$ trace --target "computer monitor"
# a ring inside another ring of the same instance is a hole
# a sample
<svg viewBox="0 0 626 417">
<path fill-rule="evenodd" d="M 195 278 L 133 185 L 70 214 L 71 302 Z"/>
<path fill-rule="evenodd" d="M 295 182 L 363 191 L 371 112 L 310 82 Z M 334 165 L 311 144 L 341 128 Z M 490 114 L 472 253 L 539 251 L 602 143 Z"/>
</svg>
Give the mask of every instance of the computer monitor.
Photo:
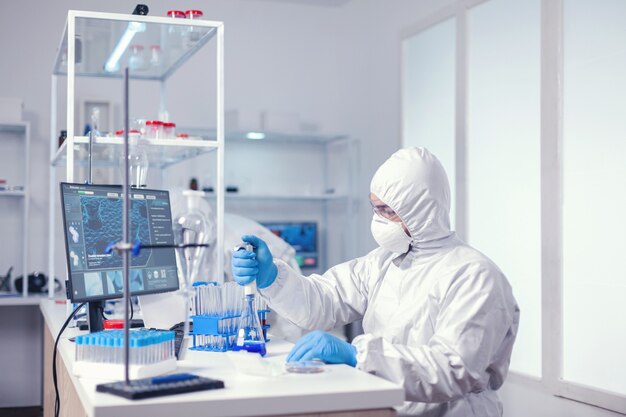
<svg viewBox="0 0 626 417">
<path fill-rule="evenodd" d="M 317 224 L 314 222 L 263 222 L 262 225 L 267 228 L 273 233 L 287 242 L 296 249 L 296 260 L 301 268 L 314 268 L 318 266 L 317 237 Z"/>
<path fill-rule="evenodd" d="M 68 297 L 74 302 L 93 302 L 123 297 L 123 285 L 122 256 L 117 253 L 106 254 L 105 249 L 110 243 L 120 241 L 122 237 L 122 187 L 113 185 L 92 185 L 61 183 L 61 197 L 68 269 Z M 174 245 L 174 238 L 169 193 L 161 190 L 131 189 L 130 232 L 131 243 L 140 240 L 143 244 L 158 245 Z M 177 290 L 179 286 L 175 248 L 165 248 L 143 249 L 138 256 L 131 256 L 130 274 L 129 278 L 131 295 L 153 294 Z"/>
</svg>

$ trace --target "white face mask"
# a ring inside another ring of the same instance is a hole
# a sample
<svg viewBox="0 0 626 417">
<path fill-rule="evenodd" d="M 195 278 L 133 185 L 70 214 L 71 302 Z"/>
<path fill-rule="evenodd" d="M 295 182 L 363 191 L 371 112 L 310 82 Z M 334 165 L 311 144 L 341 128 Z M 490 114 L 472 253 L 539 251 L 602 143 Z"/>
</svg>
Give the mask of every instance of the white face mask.
<svg viewBox="0 0 626 417">
<path fill-rule="evenodd" d="M 371 224 L 371 231 L 374 238 L 380 246 L 392 252 L 399 254 L 407 253 L 411 239 L 404 231 L 400 222 L 393 222 L 374 213 Z"/>
</svg>

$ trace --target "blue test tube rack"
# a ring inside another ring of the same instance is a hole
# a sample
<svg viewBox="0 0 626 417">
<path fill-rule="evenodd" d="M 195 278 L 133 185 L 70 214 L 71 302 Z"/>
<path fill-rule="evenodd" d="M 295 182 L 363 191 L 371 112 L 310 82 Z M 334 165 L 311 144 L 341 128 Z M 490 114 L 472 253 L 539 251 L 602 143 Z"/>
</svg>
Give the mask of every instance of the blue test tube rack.
<svg viewBox="0 0 626 417">
<path fill-rule="evenodd" d="M 193 339 L 193 346 L 189 349 L 201 351 L 213 351 L 222 352 L 232 350 L 236 339 L 237 327 L 240 315 L 220 316 L 198 315 L 191 316 L 193 323 L 193 330 L 189 332 Z M 270 309 L 257 310 L 262 326 L 265 342 L 269 342 L 267 335 L 267 331 L 270 327 L 269 323 L 265 325 Z"/>
</svg>

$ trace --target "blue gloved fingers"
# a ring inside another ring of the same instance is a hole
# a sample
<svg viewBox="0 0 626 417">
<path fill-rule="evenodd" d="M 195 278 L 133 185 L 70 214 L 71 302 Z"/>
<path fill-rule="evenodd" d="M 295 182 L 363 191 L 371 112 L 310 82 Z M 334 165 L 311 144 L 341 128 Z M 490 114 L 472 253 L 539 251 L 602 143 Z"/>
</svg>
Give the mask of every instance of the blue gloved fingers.
<svg viewBox="0 0 626 417">
<path fill-rule="evenodd" d="M 253 259 L 241 258 L 233 258 L 232 261 L 232 266 L 235 267 L 243 267 L 258 268 L 259 264 L 257 260 Z"/>
<path fill-rule="evenodd" d="M 318 331 L 315 331 L 308 333 L 299 339 L 288 355 L 286 360 L 289 362 L 298 361 L 302 355 L 318 342 L 314 339 L 318 339 Z"/>
<path fill-rule="evenodd" d="M 253 252 L 244 250 L 238 250 L 233 252 L 232 256 L 233 258 L 246 259 L 255 259 L 257 255 Z"/>
<path fill-rule="evenodd" d="M 258 268 L 254 267 L 237 267 L 233 266 L 232 269 L 233 275 L 236 277 L 241 277 L 252 276 L 256 278 L 257 275 L 259 271 Z"/>
<path fill-rule="evenodd" d="M 295 362 L 300 361 L 302 357 L 314 347 L 314 344 L 311 344 L 307 342 L 308 343 L 303 343 L 298 346 L 298 345 L 294 346 L 294 347 L 288 356 L 287 361 L 288 362 Z"/>
<path fill-rule="evenodd" d="M 251 283 L 256 280 L 256 276 L 255 275 L 249 276 L 239 276 L 235 275 L 234 277 L 235 283 L 236 281 L 238 285 L 244 286 Z"/>
<path fill-rule="evenodd" d="M 268 288 L 275 280 L 278 272 L 276 265 L 271 260 L 268 267 L 264 269 L 264 279 L 258 283 L 257 287 L 260 289 Z"/>
<path fill-rule="evenodd" d="M 302 349 L 303 347 L 307 342 L 307 337 L 311 334 L 309 333 L 299 339 L 291 350 L 287 356 L 287 362 L 292 362 L 294 357 L 298 351 Z M 298 357 L 301 356 L 300 354 Z"/>
<path fill-rule="evenodd" d="M 321 359 L 319 353 L 318 349 L 312 349 L 308 351 L 301 357 L 300 361 L 308 361 L 314 359 Z"/>
<path fill-rule="evenodd" d="M 265 245 L 265 242 L 256 236 L 252 235 L 246 235 L 242 236 L 242 241 L 249 243 L 256 248 L 260 247 L 261 245 Z"/>
<path fill-rule="evenodd" d="M 257 288 L 262 289 L 269 287 L 273 283 L 276 278 L 278 271 L 276 266 L 273 262 L 273 257 L 270 250 L 265 242 L 256 236 L 252 235 L 244 235 L 241 240 L 254 246 L 254 251 L 258 265 Z M 244 251 L 240 250 L 235 252 L 233 255 L 233 262 L 235 258 L 244 258 L 249 257 L 249 251 Z"/>
</svg>

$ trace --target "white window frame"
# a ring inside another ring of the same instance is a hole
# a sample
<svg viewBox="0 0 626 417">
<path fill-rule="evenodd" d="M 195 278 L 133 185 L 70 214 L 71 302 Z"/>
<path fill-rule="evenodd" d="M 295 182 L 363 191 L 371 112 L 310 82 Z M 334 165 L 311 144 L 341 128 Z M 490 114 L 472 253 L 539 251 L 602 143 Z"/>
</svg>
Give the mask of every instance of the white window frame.
<svg viewBox="0 0 626 417">
<path fill-rule="evenodd" d="M 562 221 L 563 165 L 562 161 L 563 125 L 563 0 L 541 0 L 541 83 L 540 87 L 541 125 L 540 135 L 541 163 L 541 265 L 542 378 L 538 378 L 518 372 L 511 371 L 509 378 L 537 390 L 565 398 L 626 414 L 626 396 L 564 380 L 563 376 L 563 303 L 562 296 L 563 278 Z M 474 7 L 491 0 L 456 0 L 454 4 L 442 8 L 426 18 L 402 31 L 400 37 L 400 43 L 446 20 L 454 18 L 456 23 L 455 100 L 455 152 L 456 174 L 454 180 L 456 184 L 456 232 L 464 239 L 467 234 L 467 182 L 468 48 L 468 11 Z M 401 67 L 404 72 L 404 57 L 401 55 Z M 406 94 L 402 85 L 401 92 Z"/>
</svg>

